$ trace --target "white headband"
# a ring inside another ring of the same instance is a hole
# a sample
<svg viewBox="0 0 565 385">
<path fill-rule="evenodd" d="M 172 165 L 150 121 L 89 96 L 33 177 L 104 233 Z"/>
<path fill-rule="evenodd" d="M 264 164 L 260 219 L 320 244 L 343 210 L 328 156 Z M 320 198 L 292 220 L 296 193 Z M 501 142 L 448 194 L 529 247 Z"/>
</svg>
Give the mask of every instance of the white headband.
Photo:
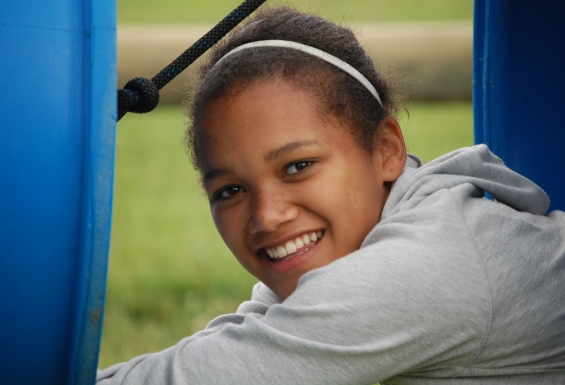
<svg viewBox="0 0 565 385">
<path fill-rule="evenodd" d="M 382 107 L 382 102 L 378 93 L 374 86 L 368 81 L 368 79 L 352 66 L 340 59 L 326 52 L 313 47 L 292 41 L 278 40 L 265 40 L 248 43 L 237 47 L 222 57 L 215 65 L 215 66 L 227 57 L 239 51 L 250 48 L 259 47 L 279 47 L 295 49 L 309 54 L 319 58 L 341 69 L 356 79 L 372 94 Z"/>
</svg>

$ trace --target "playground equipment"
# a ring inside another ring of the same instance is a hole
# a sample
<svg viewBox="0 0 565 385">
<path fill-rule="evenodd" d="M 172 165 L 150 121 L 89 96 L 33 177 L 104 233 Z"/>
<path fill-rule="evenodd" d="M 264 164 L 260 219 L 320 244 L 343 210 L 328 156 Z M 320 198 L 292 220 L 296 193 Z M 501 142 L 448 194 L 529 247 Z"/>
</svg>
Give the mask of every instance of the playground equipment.
<svg viewBox="0 0 565 385">
<path fill-rule="evenodd" d="M 115 4 L 112 0 L 47 2 L 35 0 L 8 0 L 0 2 L 0 107 L 0 384 L 21 385 L 89 384 L 94 382 L 101 330 L 109 244 L 114 158 L 114 140 L 116 115 Z"/>
<path fill-rule="evenodd" d="M 474 93 L 475 143 L 487 143 L 492 151 L 504 160 L 509 167 L 537 183 L 547 192 L 551 199 L 550 209 L 565 209 L 565 169 L 559 157 L 563 154 L 565 143 L 565 115 L 562 111 L 565 101 L 565 24 L 562 17 L 565 11 L 565 2 L 546 0 L 537 1 L 533 0 L 516 1 L 506 0 L 477 0 L 475 4 L 474 29 Z"/>
<path fill-rule="evenodd" d="M 109 0 L 50 2 L 35 0 L 4 0 L 0 4 L 0 82 L 3 91 L 0 100 L 0 384 L 93 384 L 95 376 L 102 320 L 110 229 L 116 109 L 115 26 L 115 3 Z M 475 18 L 474 97 L 476 142 L 486 142 L 508 165 L 541 185 L 553 199 L 552 208 L 565 209 L 565 184 L 559 158 L 565 142 L 565 116 L 559 108 L 565 103 L 565 73 L 562 69 L 565 56 L 565 26 L 561 18 L 565 10 L 565 3 L 547 0 L 477 0 Z"/>
</svg>

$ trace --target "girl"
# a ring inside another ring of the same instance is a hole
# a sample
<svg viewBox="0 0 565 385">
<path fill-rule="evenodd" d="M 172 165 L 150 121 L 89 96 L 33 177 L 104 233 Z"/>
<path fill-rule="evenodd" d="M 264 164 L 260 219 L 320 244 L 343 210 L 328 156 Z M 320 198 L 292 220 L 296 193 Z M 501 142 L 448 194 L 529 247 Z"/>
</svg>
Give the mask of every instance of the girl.
<svg viewBox="0 0 565 385">
<path fill-rule="evenodd" d="M 200 170 L 217 230 L 240 263 L 261 282 L 254 287 L 252 300 L 241 305 L 236 314 L 222 316 L 212 321 L 205 330 L 160 353 L 142 356 L 99 373 L 99 384 L 265 384 L 371 384 L 379 381 L 392 384 L 556 384 L 565 382 L 565 309 L 562 288 L 565 283 L 565 213 L 545 214 L 550 200 L 539 187 L 505 167 L 484 145 L 459 150 L 423 166 L 417 157 L 407 154 L 399 124 L 393 116 L 397 105 L 392 89 L 379 74 L 350 31 L 322 19 L 285 8 L 262 11 L 250 23 L 218 47 L 201 70 L 201 79 L 189 109 L 193 124 L 186 134 L 196 167 Z M 482 199 L 487 190 L 498 202 Z"/>
</svg>

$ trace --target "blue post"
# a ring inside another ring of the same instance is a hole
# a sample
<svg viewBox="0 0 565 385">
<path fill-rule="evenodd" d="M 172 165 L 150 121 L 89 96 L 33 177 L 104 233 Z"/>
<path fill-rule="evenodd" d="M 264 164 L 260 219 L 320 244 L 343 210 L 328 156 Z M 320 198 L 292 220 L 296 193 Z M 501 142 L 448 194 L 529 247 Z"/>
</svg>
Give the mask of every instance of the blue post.
<svg viewBox="0 0 565 385">
<path fill-rule="evenodd" d="M 25 0 L 1 0 L 0 5 L 0 335 L 0 384 L 22 385 L 90 384 L 94 382 L 101 331 L 109 245 L 113 175 L 116 102 L 115 4 L 113 0 L 71 0 L 57 1 Z"/>
<path fill-rule="evenodd" d="M 474 97 L 475 143 L 485 143 L 513 169 L 534 181 L 548 193 L 552 202 L 550 209 L 565 209 L 565 173 L 561 156 L 565 146 L 565 115 L 563 111 L 565 104 L 565 24 L 562 19 L 565 12 L 565 2 L 548 0 L 475 0 L 474 38 Z"/>
</svg>

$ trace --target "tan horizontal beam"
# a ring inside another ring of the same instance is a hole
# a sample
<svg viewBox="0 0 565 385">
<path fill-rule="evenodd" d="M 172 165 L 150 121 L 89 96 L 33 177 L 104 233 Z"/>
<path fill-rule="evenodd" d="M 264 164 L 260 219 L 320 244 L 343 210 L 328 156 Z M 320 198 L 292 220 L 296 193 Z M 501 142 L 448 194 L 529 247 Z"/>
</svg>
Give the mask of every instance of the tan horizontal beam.
<svg viewBox="0 0 565 385">
<path fill-rule="evenodd" d="M 351 26 L 365 48 L 383 73 L 391 73 L 403 80 L 402 86 L 410 98 L 420 100 L 471 99 L 472 81 L 472 22 L 417 22 L 415 23 L 386 23 L 358 24 Z M 140 76 L 151 78 L 209 30 L 212 25 L 119 25 L 118 30 L 118 79 L 120 88 L 130 79 Z M 161 101 L 165 103 L 178 103 L 189 93 L 194 73 L 194 64 L 161 91 Z"/>
</svg>

